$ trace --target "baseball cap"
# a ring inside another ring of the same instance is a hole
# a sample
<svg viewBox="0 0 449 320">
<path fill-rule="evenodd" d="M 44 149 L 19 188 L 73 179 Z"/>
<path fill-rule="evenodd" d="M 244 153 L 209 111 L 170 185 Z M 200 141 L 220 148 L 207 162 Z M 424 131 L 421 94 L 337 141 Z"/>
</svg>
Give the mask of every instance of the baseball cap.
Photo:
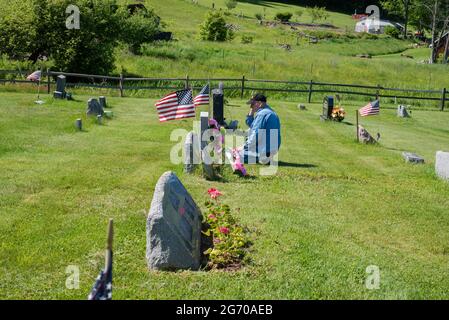
<svg viewBox="0 0 449 320">
<path fill-rule="evenodd" d="M 267 99 L 265 95 L 258 93 L 254 95 L 253 95 L 251 99 L 247 101 L 247 104 L 251 104 L 255 101 L 263 102 L 267 102 Z"/>
</svg>

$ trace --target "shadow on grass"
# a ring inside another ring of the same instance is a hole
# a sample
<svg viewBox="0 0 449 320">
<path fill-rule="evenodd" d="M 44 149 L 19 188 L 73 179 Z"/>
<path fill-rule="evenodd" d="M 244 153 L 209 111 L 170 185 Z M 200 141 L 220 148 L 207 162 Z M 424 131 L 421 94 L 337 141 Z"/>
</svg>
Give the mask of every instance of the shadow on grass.
<svg viewBox="0 0 449 320">
<path fill-rule="evenodd" d="M 293 163 L 281 161 L 279 161 L 278 164 L 279 167 L 285 167 L 302 168 L 316 168 L 317 166 L 313 164 L 307 164 Z"/>
</svg>

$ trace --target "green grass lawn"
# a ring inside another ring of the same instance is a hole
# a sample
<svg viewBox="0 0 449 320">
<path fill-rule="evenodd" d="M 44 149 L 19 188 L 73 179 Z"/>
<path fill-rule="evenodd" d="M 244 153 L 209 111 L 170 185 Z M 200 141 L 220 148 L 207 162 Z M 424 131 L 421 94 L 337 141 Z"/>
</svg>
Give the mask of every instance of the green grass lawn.
<svg viewBox="0 0 449 320">
<path fill-rule="evenodd" d="M 88 96 L 76 96 L 76 102 L 56 101 L 45 95 L 46 105 L 34 105 L 35 95 L 0 91 L 0 299 L 85 299 L 103 263 L 107 221 L 114 217 L 116 236 L 114 246 L 114 299 L 121 299 L 403 299 L 448 299 L 449 217 L 449 183 L 437 179 L 434 173 L 434 159 L 436 150 L 449 150 L 449 113 L 414 111 L 412 119 L 398 119 L 393 110 L 384 110 L 380 116 L 363 119 L 362 124 L 375 135 L 378 131 L 383 135 L 378 146 L 358 145 L 355 141 L 355 105 L 347 105 L 348 116 L 343 124 L 319 122 L 320 104 L 308 105 L 308 111 L 300 112 L 294 102 L 273 101 L 272 105 L 281 117 L 283 142 L 280 154 L 281 165 L 274 176 L 259 176 L 259 165 L 247 168 L 254 179 L 241 179 L 226 173 L 227 182 L 209 182 L 200 177 L 182 174 L 182 166 L 169 163 L 169 151 L 176 142 L 169 141 L 171 130 L 178 128 L 192 129 L 192 120 L 159 124 L 153 105 L 154 99 L 110 98 L 109 102 L 116 117 L 100 126 L 84 116 Z M 145 223 L 155 185 L 161 174 L 168 170 L 175 171 L 200 207 L 204 208 L 208 188 L 215 187 L 224 192 L 223 201 L 229 204 L 240 221 L 252 230 L 251 263 L 238 272 L 148 272 L 145 259 Z M 377 264 L 381 272 L 380 290 L 369 290 L 365 288 L 366 267 Z M 78 265 L 81 272 L 79 290 L 68 290 L 65 286 L 67 265 Z M 247 108 L 242 101 L 232 100 L 233 107 L 226 107 L 226 117 L 243 121 Z M 425 157 L 427 164 L 418 166 L 404 164 L 400 151 L 414 151 Z M 80 117 L 84 118 L 85 131 L 76 133 L 73 122 Z"/>
</svg>

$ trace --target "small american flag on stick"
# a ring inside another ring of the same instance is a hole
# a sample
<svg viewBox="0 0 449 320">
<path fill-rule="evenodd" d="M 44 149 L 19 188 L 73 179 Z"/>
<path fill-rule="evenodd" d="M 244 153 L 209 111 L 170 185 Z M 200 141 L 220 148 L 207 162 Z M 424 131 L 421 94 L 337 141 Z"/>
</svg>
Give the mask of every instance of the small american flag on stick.
<svg viewBox="0 0 449 320">
<path fill-rule="evenodd" d="M 209 84 L 203 87 L 203 88 L 200 92 L 194 99 L 194 103 L 195 107 L 197 107 L 201 105 L 209 105 L 210 101 L 209 90 Z"/>
<path fill-rule="evenodd" d="M 170 93 L 155 103 L 159 117 L 159 121 L 163 122 L 171 120 L 187 118 L 195 117 L 195 106 L 193 101 L 192 92 L 190 89 L 186 89 Z"/>
<path fill-rule="evenodd" d="M 100 271 L 100 273 L 96 280 L 94 285 L 88 297 L 88 300 L 112 300 L 112 254 L 113 232 L 113 221 L 114 220 L 110 219 L 108 227 L 108 239 L 106 252 L 105 263 L 105 269 Z"/>
<path fill-rule="evenodd" d="M 380 104 L 379 100 L 375 100 L 374 102 L 371 102 L 367 105 L 359 110 L 360 115 L 363 116 L 378 115 L 380 112 Z"/>
<path fill-rule="evenodd" d="M 27 80 L 32 81 L 39 82 L 41 79 L 41 75 L 42 75 L 41 71 L 35 71 L 26 78 Z"/>
</svg>

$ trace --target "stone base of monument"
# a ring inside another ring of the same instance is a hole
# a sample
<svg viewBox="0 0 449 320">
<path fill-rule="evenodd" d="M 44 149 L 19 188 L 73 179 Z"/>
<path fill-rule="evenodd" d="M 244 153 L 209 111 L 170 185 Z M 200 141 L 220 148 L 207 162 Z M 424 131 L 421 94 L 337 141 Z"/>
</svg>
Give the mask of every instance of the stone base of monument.
<svg viewBox="0 0 449 320">
<path fill-rule="evenodd" d="M 407 152 L 403 152 L 402 155 L 405 160 L 407 163 L 422 164 L 425 162 L 424 158 L 414 153 Z"/>
<path fill-rule="evenodd" d="M 358 129 L 359 141 L 366 144 L 373 144 L 377 143 L 376 139 L 374 139 L 366 129 L 360 125 L 359 125 Z"/>
<path fill-rule="evenodd" d="M 200 266 L 201 254 L 201 226 L 202 216 L 200 210 L 177 176 L 172 172 L 165 172 L 159 179 L 156 185 L 151 205 L 150 211 L 147 218 L 146 233 L 147 241 L 146 254 L 146 258 L 149 268 L 153 270 L 170 270 L 187 269 L 198 270 Z"/>
<path fill-rule="evenodd" d="M 435 168 L 437 176 L 442 179 L 449 180 L 449 152 L 438 151 L 436 154 L 436 161 Z"/>
<path fill-rule="evenodd" d="M 54 92 L 53 97 L 56 99 L 64 99 L 66 98 L 66 94 L 65 92 L 55 91 Z"/>
</svg>

